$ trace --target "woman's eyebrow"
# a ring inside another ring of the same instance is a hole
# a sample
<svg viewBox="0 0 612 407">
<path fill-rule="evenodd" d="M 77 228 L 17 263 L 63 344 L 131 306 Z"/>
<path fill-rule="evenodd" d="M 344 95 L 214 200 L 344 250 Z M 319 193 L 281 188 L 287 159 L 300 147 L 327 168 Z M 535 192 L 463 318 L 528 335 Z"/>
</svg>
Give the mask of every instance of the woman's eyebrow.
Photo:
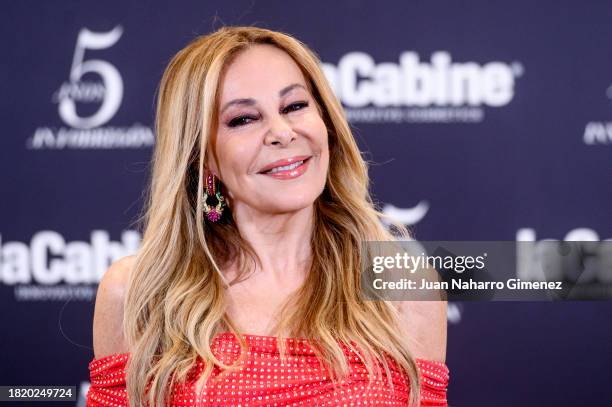
<svg viewBox="0 0 612 407">
<path fill-rule="evenodd" d="M 221 110 L 221 114 L 229 107 L 233 105 L 251 106 L 257 103 L 256 102 L 255 99 L 249 98 L 241 98 L 239 99 L 235 99 L 226 103 Z M 307 89 L 302 85 L 298 83 L 294 83 L 285 87 L 279 91 L 279 97 L 282 97 L 289 92 L 295 88 L 300 87 L 307 91 Z"/>
</svg>

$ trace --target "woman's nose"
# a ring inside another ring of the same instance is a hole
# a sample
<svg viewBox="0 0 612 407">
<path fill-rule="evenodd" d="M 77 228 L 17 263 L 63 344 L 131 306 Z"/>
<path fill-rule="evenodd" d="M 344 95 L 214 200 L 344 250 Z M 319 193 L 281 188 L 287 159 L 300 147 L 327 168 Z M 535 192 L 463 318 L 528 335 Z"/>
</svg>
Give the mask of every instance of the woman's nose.
<svg viewBox="0 0 612 407">
<path fill-rule="evenodd" d="M 278 114 L 271 118 L 270 127 L 267 132 L 264 141 L 266 145 L 279 145 L 287 146 L 290 142 L 296 138 L 296 135 L 287 119 L 281 115 Z"/>
</svg>

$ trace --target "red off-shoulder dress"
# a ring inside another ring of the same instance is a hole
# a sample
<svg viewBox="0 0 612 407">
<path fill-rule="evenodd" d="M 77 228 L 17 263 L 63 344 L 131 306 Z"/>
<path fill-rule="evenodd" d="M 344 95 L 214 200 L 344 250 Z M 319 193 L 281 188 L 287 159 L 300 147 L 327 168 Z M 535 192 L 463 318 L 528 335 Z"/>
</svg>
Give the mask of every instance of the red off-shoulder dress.
<svg viewBox="0 0 612 407">
<path fill-rule="evenodd" d="M 367 370 L 357 355 L 347 346 L 340 343 L 350 362 L 350 376 L 335 389 L 331 380 L 322 369 L 307 339 L 301 338 L 287 338 L 288 363 L 282 363 L 276 337 L 242 334 L 248 346 L 248 357 L 239 371 L 229 372 L 222 381 L 208 380 L 199 399 L 193 386 L 203 369 L 203 362 L 199 359 L 187 381 L 176 386 L 172 392 L 171 405 L 176 407 L 197 406 L 350 406 L 358 405 L 381 406 L 408 406 L 409 384 L 395 362 L 389 358 L 394 394 L 385 376 L 367 389 Z M 109 355 L 98 359 L 93 359 L 89 364 L 91 386 L 87 394 L 87 406 L 129 406 L 126 389 L 125 370 L 129 357 L 129 353 Z M 450 370 L 444 363 L 416 358 L 421 376 L 421 406 L 448 406 L 446 396 Z M 231 332 L 222 332 L 214 338 L 211 348 L 214 354 L 223 361 L 230 364 L 239 357 L 240 347 L 237 338 Z M 211 374 L 216 378 L 222 371 L 216 366 Z"/>
</svg>

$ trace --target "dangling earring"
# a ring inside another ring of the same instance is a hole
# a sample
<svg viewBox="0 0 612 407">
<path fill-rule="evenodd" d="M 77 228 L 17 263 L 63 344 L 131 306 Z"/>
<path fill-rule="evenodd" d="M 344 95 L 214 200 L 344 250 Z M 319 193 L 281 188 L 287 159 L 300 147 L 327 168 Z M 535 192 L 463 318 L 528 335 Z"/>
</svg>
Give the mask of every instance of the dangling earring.
<svg viewBox="0 0 612 407">
<path fill-rule="evenodd" d="M 225 198 L 221 194 L 220 189 L 216 188 L 216 183 L 215 176 L 210 172 L 209 172 L 206 179 L 206 185 L 205 192 L 203 198 L 203 202 L 204 212 L 207 218 L 211 222 L 217 222 L 221 218 L 225 205 Z M 212 198 L 214 202 L 216 199 L 216 204 L 209 204 L 209 199 Z"/>
</svg>

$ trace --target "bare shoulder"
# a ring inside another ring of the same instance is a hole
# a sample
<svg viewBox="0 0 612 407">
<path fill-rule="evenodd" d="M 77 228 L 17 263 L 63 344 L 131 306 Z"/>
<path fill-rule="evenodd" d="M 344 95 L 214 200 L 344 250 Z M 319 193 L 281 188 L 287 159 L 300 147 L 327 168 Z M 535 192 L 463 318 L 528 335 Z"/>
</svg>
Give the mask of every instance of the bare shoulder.
<svg viewBox="0 0 612 407">
<path fill-rule="evenodd" d="M 94 357 L 99 358 L 116 353 L 124 353 L 128 351 L 127 346 L 123 332 L 123 312 L 125 295 L 129 274 L 134 264 L 136 257 L 133 255 L 124 257 L 112 263 L 101 279 L 97 290 L 95 308 L 93 322 L 93 335 Z"/>
<path fill-rule="evenodd" d="M 395 302 L 395 305 L 399 312 L 401 317 L 402 333 L 407 336 L 412 347 L 410 349 L 414 357 L 424 359 L 445 362 L 446 357 L 447 335 L 447 301 L 443 300 L 432 301 L 403 301 Z"/>
</svg>

